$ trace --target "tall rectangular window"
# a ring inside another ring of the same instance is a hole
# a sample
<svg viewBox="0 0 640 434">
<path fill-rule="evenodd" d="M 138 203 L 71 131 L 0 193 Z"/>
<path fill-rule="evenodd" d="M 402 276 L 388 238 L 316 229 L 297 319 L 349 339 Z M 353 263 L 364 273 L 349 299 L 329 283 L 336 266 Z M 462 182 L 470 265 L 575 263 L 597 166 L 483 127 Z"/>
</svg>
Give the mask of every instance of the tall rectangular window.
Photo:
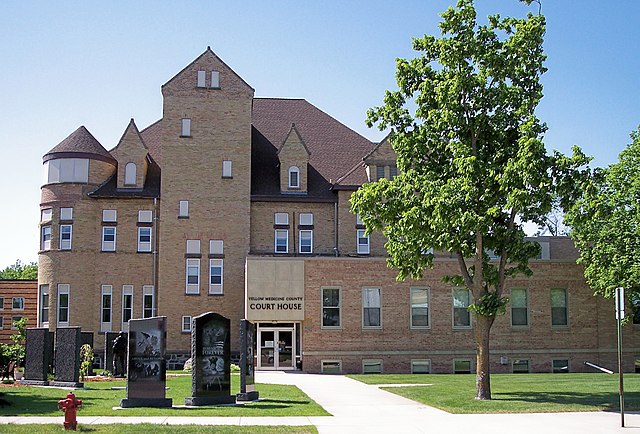
<svg viewBox="0 0 640 434">
<path fill-rule="evenodd" d="M 288 229 L 275 229 L 275 253 L 288 253 Z"/>
<path fill-rule="evenodd" d="M 429 321 L 429 290 L 426 288 L 410 288 L 411 318 L 411 328 L 428 328 L 430 324 Z"/>
<path fill-rule="evenodd" d="M 568 326 L 568 312 L 567 293 L 566 289 L 560 288 L 552 288 L 551 291 L 551 308 L 552 326 Z"/>
<path fill-rule="evenodd" d="M 200 259 L 190 258 L 186 260 L 186 294 L 200 294 Z"/>
<path fill-rule="evenodd" d="M 0 297 L 0 310 L 3 310 L 4 308 L 4 297 Z M 47 287 L 49 286 L 45 285 L 43 286 L 47 286 Z"/>
<path fill-rule="evenodd" d="M 151 252 L 151 236 L 152 228 L 148 227 L 138 227 L 138 252 Z"/>
<path fill-rule="evenodd" d="M 209 277 L 210 281 L 209 288 L 209 294 L 223 294 L 223 259 L 210 259 L 210 270 Z"/>
<path fill-rule="evenodd" d="M 57 326 L 69 326 L 69 302 L 70 284 L 58 284 L 57 289 L 58 289 L 57 318 Z"/>
<path fill-rule="evenodd" d="M 116 226 L 102 226 L 102 251 L 116 251 Z"/>
<path fill-rule="evenodd" d="M 527 290 L 522 288 L 512 288 L 511 291 L 511 318 L 512 326 L 526 326 L 528 325 Z"/>
<path fill-rule="evenodd" d="M 181 132 L 180 136 L 183 137 L 190 137 L 191 135 L 191 119 L 189 118 L 182 118 L 181 121 Z"/>
<path fill-rule="evenodd" d="M 201 70 L 197 71 L 197 87 L 201 87 L 202 88 L 206 86 L 205 82 L 206 80 L 206 71 L 204 70 Z"/>
<path fill-rule="evenodd" d="M 370 252 L 369 237 L 366 233 L 366 229 L 357 229 L 357 254 L 369 254 Z"/>
<path fill-rule="evenodd" d="M 189 216 L 189 202 L 186 200 L 182 200 L 180 201 L 179 202 L 179 212 L 178 217 L 181 218 L 188 218 Z"/>
<path fill-rule="evenodd" d="M 299 230 L 299 253 L 313 253 L 313 230 Z"/>
<path fill-rule="evenodd" d="M 211 88 L 220 88 L 220 75 L 219 71 L 211 71 Z"/>
<path fill-rule="evenodd" d="M 122 290 L 122 330 L 128 331 L 129 327 L 128 321 L 133 318 L 133 285 L 123 285 Z"/>
<path fill-rule="evenodd" d="M 453 288 L 453 324 L 454 328 L 468 328 L 471 326 L 470 317 L 470 313 L 468 310 L 470 303 L 470 291 L 465 288 Z"/>
<path fill-rule="evenodd" d="M 47 327 L 49 322 L 49 285 L 40 285 L 40 297 L 39 295 L 40 308 L 39 327 Z"/>
<path fill-rule="evenodd" d="M 102 285 L 101 288 L 101 332 L 107 332 L 112 330 L 112 285 Z"/>
<path fill-rule="evenodd" d="M 337 328 L 341 326 L 341 305 L 340 288 L 322 288 L 322 328 Z"/>
<path fill-rule="evenodd" d="M 363 295 L 363 328 L 381 328 L 381 301 L 380 288 L 364 288 L 362 293 Z"/>
<path fill-rule="evenodd" d="M 289 223 L 289 214 L 287 213 L 275 213 L 274 218 L 274 224 L 277 225 L 288 225 Z"/>
<path fill-rule="evenodd" d="M 155 306 L 154 285 L 143 285 L 143 318 L 149 318 L 155 316 Z"/>
<path fill-rule="evenodd" d="M 51 227 L 52 226 L 48 225 L 46 226 L 42 226 L 41 229 L 41 250 L 50 250 L 51 248 Z"/>
<path fill-rule="evenodd" d="M 60 225 L 60 231 L 59 250 L 71 250 L 72 236 L 72 225 L 63 224 L 65 225 Z"/>
<path fill-rule="evenodd" d="M 379 180 L 385 178 L 385 167 L 383 166 L 376 166 L 376 179 Z"/>
<path fill-rule="evenodd" d="M 398 170 L 396 166 L 390 166 L 389 169 L 389 179 L 392 180 L 398 175 Z"/>
<path fill-rule="evenodd" d="M 181 331 L 184 332 L 191 332 L 192 328 L 192 317 L 190 316 L 182 316 L 182 324 Z"/>
<path fill-rule="evenodd" d="M 222 177 L 225 178 L 232 178 L 232 161 L 230 160 L 225 160 L 223 161 L 222 170 Z"/>
</svg>

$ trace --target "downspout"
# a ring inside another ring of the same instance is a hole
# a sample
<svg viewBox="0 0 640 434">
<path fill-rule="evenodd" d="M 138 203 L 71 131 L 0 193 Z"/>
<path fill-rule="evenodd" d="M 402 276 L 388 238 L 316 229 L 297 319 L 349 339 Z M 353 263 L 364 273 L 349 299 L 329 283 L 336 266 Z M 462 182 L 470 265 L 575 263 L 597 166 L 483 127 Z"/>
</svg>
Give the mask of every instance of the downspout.
<svg viewBox="0 0 640 434">
<path fill-rule="evenodd" d="M 339 254 L 338 244 L 339 240 L 338 231 L 339 226 L 338 221 L 338 201 L 337 199 L 334 203 L 334 248 L 333 248 L 335 256 L 337 257 L 341 254 Z"/>
<path fill-rule="evenodd" d="M 154 196 L 153 223 L 153 242 L 152 265 L 153 293 L 153 298 L 154 304 L 153 308 L 154 314 L 153 316 L 157 316 L 158 312 L 157 310 L 158 300 L 158 290 L 157 286 L 158 278 L 158 254 L 157 247 L 158 243 L 157 239 L 158 233 L 158 199 Z"/>
</svg>

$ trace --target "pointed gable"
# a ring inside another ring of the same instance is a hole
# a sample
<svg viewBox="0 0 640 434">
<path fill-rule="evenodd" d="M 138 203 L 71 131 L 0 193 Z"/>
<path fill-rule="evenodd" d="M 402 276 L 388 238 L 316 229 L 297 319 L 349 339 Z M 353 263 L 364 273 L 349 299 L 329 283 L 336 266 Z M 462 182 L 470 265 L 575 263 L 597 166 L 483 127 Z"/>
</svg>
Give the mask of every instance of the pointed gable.
<svg viewBox="0 0 640 434">
<path fill-rule="evenodd" d="M 310 152 L 295 125 L 293 122 L 285 140 L 280 147 L 277 154 L 280 162 L 280 180 L 281 192 L 296 193 L 306 193 L 308 189 L 307 186 L 307 175 Z"/>
<path fill-rule="evenodd" d="M 117 146 L 111 150 L 111 154 L 115 157 L 118 163 L 117 176 L 117 188 L 130 188 L 141 189 L 144 187 L 148 166 L 148 150 L 133 119 L 131 119 Z"/>
<path fill-rule="evenodd" d="M 397 175 L 396 156 L 389 139 L 389 135 L 387 135 L 372 151 L 363 158 L 369 181 L 375 181 L 381 178 L 391 179 Z"/>
</svg>

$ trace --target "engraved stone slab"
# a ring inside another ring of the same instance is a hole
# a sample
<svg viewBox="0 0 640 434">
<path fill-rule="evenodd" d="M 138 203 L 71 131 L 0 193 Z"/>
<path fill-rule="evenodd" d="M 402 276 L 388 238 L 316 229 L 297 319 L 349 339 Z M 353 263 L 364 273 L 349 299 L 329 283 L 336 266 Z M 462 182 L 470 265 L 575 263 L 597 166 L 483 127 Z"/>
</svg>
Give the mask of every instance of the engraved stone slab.
<svg viewBox="0 0 640 434">
<path fill-rule="evenodd" d="M 240 362 L 240 393 L 236 395 L 237 401 L 253 401 L 259 399 L 259 393 L 255 389 L 255 370 L 254 357 L 256 348 L 255 333 L 255 325 L 246 319 L 240 320 L 240 345 L 241 349 Z"/>
<path fill-rule="evenodd" d="M 52 345 L 53 339 L 53 335 L 48 328 L 32 328 L 26 330 L 26 345 L 25 368 L 25 378 L 22 382 L 27 384 L 40 385 L 48 385 L 48 380 L 47 376 L 53 357 L 53 350 Z"/>
<path fill-rule="evenodd" d="M 55 380 L 50 384 L 54 386 L 71 387 L 83 387 L 83 383 L 79 382 L 81 332 L 80 327 L 56 328 L 54 365 L 55 369 Z"/>
</svg>

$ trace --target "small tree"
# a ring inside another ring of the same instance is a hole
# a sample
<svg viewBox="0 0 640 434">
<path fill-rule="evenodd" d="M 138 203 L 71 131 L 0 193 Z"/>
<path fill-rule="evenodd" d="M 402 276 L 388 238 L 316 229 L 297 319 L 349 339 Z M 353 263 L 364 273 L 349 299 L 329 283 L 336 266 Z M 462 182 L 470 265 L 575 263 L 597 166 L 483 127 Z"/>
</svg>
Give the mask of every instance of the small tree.
<svg viewBox="0 0 640 434">
<path fill-rule="evenodd" d="M 15 264 L 7 267 L 4 270 L 0 271 L 0 280 L 37 280 L 38 269 L 37 264 L 33 262 L 29 264 L 23 264 L 20 260 L 16 260 Z"/>
<path fill-rule="evenodd" d="M 89 344 L 85 344 L 81 346 L 80 355 L 80 371 L 81 381 L 84 381 L 86 375 L 88 375 L 91 370 L 93 364 L 94 358 L 94 352 L 92 348 Z"/>
</svg>

